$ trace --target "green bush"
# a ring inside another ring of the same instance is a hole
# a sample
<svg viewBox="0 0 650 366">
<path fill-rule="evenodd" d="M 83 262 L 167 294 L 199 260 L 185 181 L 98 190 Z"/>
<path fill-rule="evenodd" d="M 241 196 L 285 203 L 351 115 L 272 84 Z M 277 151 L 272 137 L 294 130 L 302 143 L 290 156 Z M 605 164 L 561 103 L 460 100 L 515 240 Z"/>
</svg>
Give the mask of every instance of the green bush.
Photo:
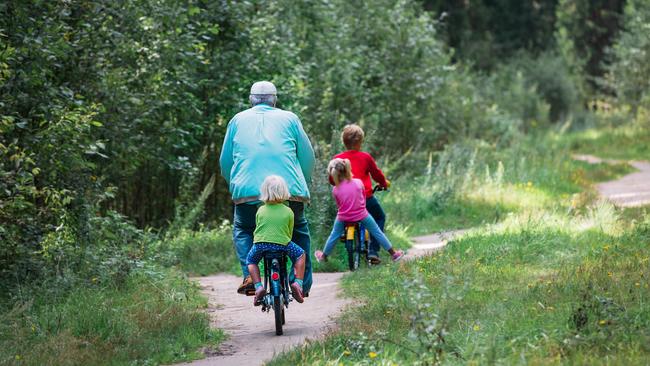
<svg viewBox="0 0 650 366">
<path fill-rule="evenodd" d="M 480 83 L 482 91 L 487 99 L 498 105 L 500 109 L 511 115 L 520 125 L 522 132 L 531 132 L 538 131 L 548 126 L 550 122 L 549 112 L 550 108 L 549 104 L 538 91 L 537 84 L 533 82 L 529 79 L 530 75 L 518 65 L 518 61 L 514 61 L 503 65 L 489 75 L 484 77 L 484 82 Z"/>
<path fill-rule="evenodd" d="M 631 0 L 626 3 L 623 29 L 619 36 L 617 41 L 613 46 L 610 54 L 613 60 L 609 68 L 609 80 L 620 102 L 632 105 L 636 110 L 640 105 L 650 109 L 650 41 L 648 34 L 650 27 L 650 3 L 643 0 Z"/>
<path fill-rule="evenodd" d="M 533 88 L 543 99 L 549 106 L 549 117 L 552 122 L 562 122 L 568 118 L 574 111 L 581 108 L 582 97 L 580 94 L 579 88 L 569 67 L 564 59 L 558 55 L 552 52 L 547 52 L 540 55 L 528 55 L 522 54 L 515 63 L 516 67 L 521 70 L 529 88 Z"/>
</svg>

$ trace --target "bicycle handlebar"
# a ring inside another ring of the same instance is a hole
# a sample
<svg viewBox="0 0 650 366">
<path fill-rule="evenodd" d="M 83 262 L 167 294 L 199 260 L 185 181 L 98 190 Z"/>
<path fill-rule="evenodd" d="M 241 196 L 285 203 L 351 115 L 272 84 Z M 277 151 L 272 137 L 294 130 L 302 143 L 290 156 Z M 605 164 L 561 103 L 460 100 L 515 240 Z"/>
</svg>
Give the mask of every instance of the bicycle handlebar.
<svg viewBox="0 0 650 366">
<path fill-rule="evenodd" d="M 384 191 L 388 192 L 389 190 L 387 187 L 383 187 L 379 185 L 376 185 L 373 189 L 373 193 L 375 193 L 379 191 Z"/>
</svg>

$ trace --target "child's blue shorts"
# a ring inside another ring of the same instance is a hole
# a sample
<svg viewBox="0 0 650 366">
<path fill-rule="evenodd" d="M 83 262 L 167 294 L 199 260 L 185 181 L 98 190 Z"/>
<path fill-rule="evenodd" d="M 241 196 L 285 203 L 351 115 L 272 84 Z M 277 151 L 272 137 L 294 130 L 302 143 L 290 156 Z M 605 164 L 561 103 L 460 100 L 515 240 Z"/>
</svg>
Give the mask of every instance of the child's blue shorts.
<svg viewBox="0 0 650 366">
<path fill-rule="evenodd" d="M 304 254 L 304 250 L 299 246 L 293 242 L 290 242 L 286 245 L 277 244 L 273 243 L 266 243 L 260 242 L 253 245 L 247 256 L 246 263 L 247 265 L 252 264 L 258 264 L 263 257 L 264 251 L 281 251 L 286 253 L 294 264 L 300 256 Z"/>
</svg>

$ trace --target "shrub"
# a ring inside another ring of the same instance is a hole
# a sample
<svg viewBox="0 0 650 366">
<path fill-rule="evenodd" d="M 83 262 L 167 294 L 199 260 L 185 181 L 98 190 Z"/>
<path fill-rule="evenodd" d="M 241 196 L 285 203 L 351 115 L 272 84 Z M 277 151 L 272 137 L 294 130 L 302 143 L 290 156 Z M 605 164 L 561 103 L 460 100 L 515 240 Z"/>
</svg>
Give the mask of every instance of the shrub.
<svg viewBox="0 0 650 366">
<path fill-rule="evenodd" d="M 523 55 L 514 63 L 523 73 L 528 87 L 533 87 L 549 106 L 549 117 L 552 122 L 561 122 L 568 118 L 572 112 L 580 107 L 582 97 L 580 94 L 578 85 L 574 79 L 569 67 L 563 58 L 552 52 L 547 52 L 537 56 L 529 55 Z"/>
<path fill-rule="evenodd" d="M 488 76 L 483 77 L 484 81 L 477 83 L 481 86 L 481 90 L 487 99 L 498 105 L 500 109 L 511 115 L 516 120 L 521 121 L 521 128 L 523 132 L 527 132 L 538 131 L 549 125 L 550 120 L 549 113 L 550 107 L 548 103 L 539 92 L 536 83 L 532 83 L 529 79 L 529 75 L 517 65 L 517 61 L 506 64 L 500 67 Z"/>
<path fill-rule="evenodd" d="M 233 272 L 239 274 L 239 262 L 232 243 L 232 237 L 229 224 L 226 220 L 219 229 L 193 231 L 189 230 L 181 230 L 176 236 L 159 241 L 154 244 L 150 251 L 153 259 L 166 266 L 175 266 L 192 275 L 206 275 L 221 272 Z"/>
<path fill-rule="evenodd" d="M 621 102 L 631 104 L 635 110 L 640 106 L 650 107 L 650 40 L 648 36 L 650 29 L 650 2 L 642 0 L 631 0 L 626 3 L 623 30 L 620 34 L 618 39 L 610 51 L 613 61 L 609 68 L 609 82 Z"/>
</svg>

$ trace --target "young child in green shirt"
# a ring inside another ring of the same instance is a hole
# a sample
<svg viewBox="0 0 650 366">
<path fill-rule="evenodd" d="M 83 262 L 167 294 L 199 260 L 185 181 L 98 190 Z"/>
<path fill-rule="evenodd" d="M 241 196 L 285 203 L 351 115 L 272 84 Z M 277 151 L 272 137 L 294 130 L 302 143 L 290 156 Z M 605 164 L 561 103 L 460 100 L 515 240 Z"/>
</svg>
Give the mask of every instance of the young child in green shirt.
<svg viewBox="0 0 650 366">
<path fill-rule="evenodd" d="M 303 303 L 302 285 L 305 267 L 305 254 L 303 249 L 291 241 L 294 222 L 294 215 L 292 210 L 283 203 L 291 197 L 286 183 L 282 177 L 273 175 L 265 179 L 260 189 L 260 199 L 265 203 L 258 210 L 256 214 L 256 227 L 254 232 L 253 245 L 247 256 L 247 263 L 250 274 L 256 288 L 254 302 L 255 306 L 259 305 L 266 294 L 266 291 L 262 283 L 258 263 L 263 257 L 265 251 L 283 251 L 289 256 L 293 264 L 295 273 L 295 281 L 291 285 L 292 297 L 299 303 Z"/>
</svg>

